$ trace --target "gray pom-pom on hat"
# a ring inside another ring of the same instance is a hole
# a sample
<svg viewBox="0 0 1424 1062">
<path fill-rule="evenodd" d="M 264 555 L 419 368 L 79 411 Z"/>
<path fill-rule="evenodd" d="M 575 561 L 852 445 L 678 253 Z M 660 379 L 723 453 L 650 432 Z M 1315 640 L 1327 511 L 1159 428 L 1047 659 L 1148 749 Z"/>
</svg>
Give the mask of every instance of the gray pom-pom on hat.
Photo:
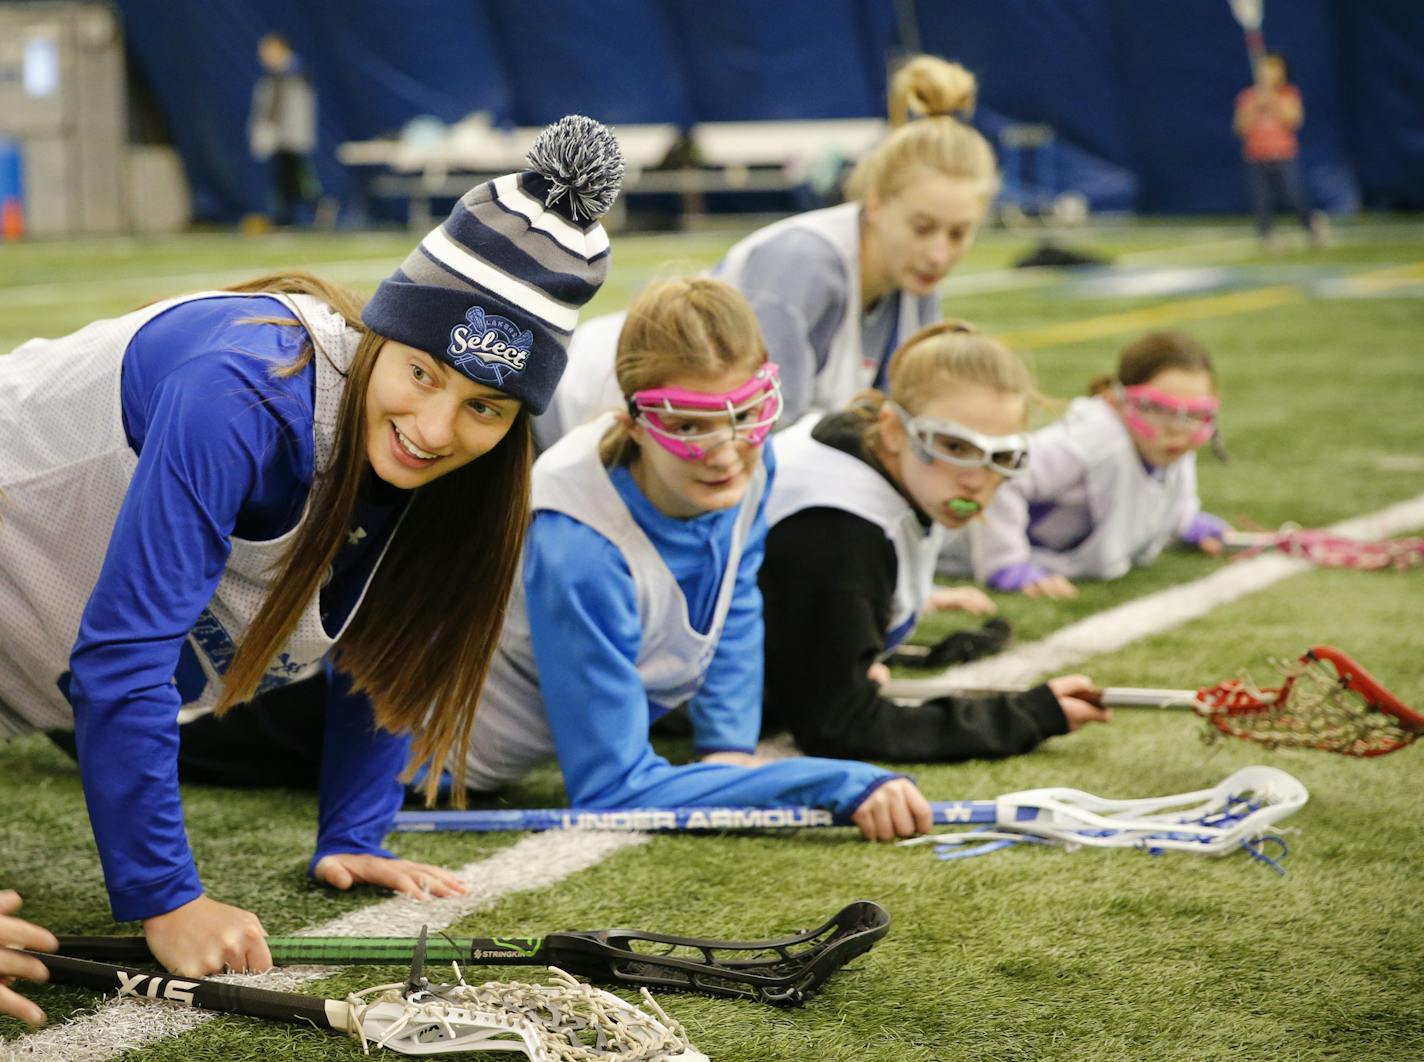
<svg viewBox="0 0 1424 1062">
<path fill-rule="evenodd" d="M 545 203 L 552 208 L 560 198 L 567 197 L 570 220 L 577 220 L 580 212 L 588 219 L 600 217 L 611 207 L 620 189 L 625 172 L 625 162 L 616 138 L 605 126 L 583 115 L 568 115 L 541 131 L 526 156 L 530 167 L 550 182 L 550 197 Z"/>
<path fill-rule="evenodd" d="M 527 156 L 531 169 L 482 183 L 461 197 L 444 223 L 426 236 L 390 278 L 383 281 L 361 316 L 377 334 L 419 348 L 451 365 L 472 380 L 519 397 L 534 414 L 544 411 L 567 362 L 566 348 L 581 308 L 596 292 L 607 275 L 609 240 L 597 219 L 609 210 L 621 187 L 625 166 L 617 140 L 605 126 L 583 115 L 569 115 L 540 132 Z"/>
</svg>

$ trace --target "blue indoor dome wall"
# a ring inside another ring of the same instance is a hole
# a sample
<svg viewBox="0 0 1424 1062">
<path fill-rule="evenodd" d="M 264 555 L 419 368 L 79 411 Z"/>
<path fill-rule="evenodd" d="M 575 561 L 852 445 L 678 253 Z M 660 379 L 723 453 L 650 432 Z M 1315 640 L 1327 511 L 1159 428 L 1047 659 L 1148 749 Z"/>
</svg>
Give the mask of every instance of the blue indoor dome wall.
<svg viewBox="0 0 1424 1062">
<path fill-rule="evenodd" d="M 449 124 L 482 109 L 498 124 L 539 124 L 573 111 L 616 123 L 847 117 L 883 114 L 886 65 L 902 55 L 895 0 L 598 0 L 404 0 L 397 4 L 266 0 L 118 0 L 132 60 L 151 81 L 191 180 L 198 218 L 226 222 L 263 207 L 263 170 L 248 157 L 245 128 L 260 35 L 275 28 L 290 37 L 317 89 L 321 111 L 317 171 L 327 193 L 345 198 L 351 179 L 334 155 L 340 142 L 394 133 L 411 119 L 427 114 Z M 1006 124 L 1047 123 L 1057 134 L 1046 161 L 1058 186 L 1084 191 L 1096 208 L 1155 213 L 1239 213 L 1247 209 L 1238 142 L 1230 130 L 1233 99 L 1250 78 L 1242 35 L 1223 0 L 919 0 L 913 4 L 922 49 L 963 61 L 982 82 L 976 122 L 995 142 Z M 1342 212 L 1360 205 L 1424 208 L 1424 4 L 1414 0 L 1266 0 L 1266 39 L 1289 58 L 1307 108 L 1301 162 L 1316 202 Z M 1028 197 L 1009 172 L 1005 195 Z"/>
<path fill-rule="evenodd" d="M 1397 209 L 1424 209 L 1424 4 L 1416 0 L 1369 0 L 1340 9 L 1340 32 L 1346 54 L 1347 97 L 1350 138 L 1362 195 L 1366 204 Z"/>
</svg>

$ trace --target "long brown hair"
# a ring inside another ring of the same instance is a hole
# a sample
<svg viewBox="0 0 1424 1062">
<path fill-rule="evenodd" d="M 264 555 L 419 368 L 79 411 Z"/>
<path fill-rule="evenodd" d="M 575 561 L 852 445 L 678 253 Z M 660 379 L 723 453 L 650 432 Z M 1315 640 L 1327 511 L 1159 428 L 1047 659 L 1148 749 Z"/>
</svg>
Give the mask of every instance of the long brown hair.
<svg viewBox="0 0 1424 1062">
<path fill-rule="evenodd" d="M 533 454 L 528 414 L 522 408 L 505 438 L 478 459 L 414 491 L 362 601 L 334 651 L 333 660 L 370 699 L 378 726 L 392 732 L 417 731 L 412 759 L 403 777 L 408 780 L 422 763 L 430 764 L 425 783 L 426 802 L 434 802 L 443 765 L 454 759 L 453 802 L 463 806 L 465 756 L 449 757 L 450 749 L 467 744 L 487 670 L 501 632 L 507 599 L 516 573 L 529 516 L 529 469 Z M 218 714 L 253 697 L 269 663 L 289 638 L 339 550 L 370 468 L 366 455 L 365 402 L 372 371 L 385 339 L 360 324 L 361 297 L 309 274 L 295 272 L 262 276 L 226 289 L 231 291 L 312 295 L 329 304 L 361 337 L 346 376 L 332 461 L 315 478 L 304 519 L 279 565 L 272 586 L 226 673 Z M 320 353 L 309 338 L 300 356 L 280 372 L 296 373 Z M 296 319 L 262 318 L 262 322 L 302 327 Z"/>
<path fill-rule="evenodd" d="M 615 371 L 620 390 L 626 400 L 638 391 L 656 387 L 673 375 L 688 374 L 713 376 L 739 365 L 755 371 L 769 356 L 753 310 L 743 294 L 724 281 L 703 277 L 661 279 L 648 285 L 632 303 L 620 334 L 615 359 Z M 600 442 L 600 457 L 605 465 L 628 464 L 639 450 L 626 424 L 619 423 L 611 427 Z"/>
</svg>

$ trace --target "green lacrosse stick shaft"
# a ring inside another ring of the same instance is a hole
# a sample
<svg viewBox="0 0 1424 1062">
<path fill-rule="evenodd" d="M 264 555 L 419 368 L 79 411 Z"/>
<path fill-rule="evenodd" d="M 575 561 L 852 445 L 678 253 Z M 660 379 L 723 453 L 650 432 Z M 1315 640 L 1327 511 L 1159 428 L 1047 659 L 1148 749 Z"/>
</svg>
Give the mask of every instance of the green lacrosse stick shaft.
<svg viewBox="0 0 1424 1062">
<path fill-rule="evenodd" d="M 277 966 L 312 965 L 408 965 L 411 961 L 418 937 L 374 937 L 370 938 L 271 936 L 264 940 Z M 556 941 L 553 949 L 544 948 L 545 937 L 457 938 L 430 936 L 426 942 L 426 963 L 439 963 L 531 965 L 558 964 L 550 952 L 559 952 Z M 155 961 L 143 937 L 98 936 L 61 936 L 59 953 L 73 957 L 125 962 Z"/>
</svg>

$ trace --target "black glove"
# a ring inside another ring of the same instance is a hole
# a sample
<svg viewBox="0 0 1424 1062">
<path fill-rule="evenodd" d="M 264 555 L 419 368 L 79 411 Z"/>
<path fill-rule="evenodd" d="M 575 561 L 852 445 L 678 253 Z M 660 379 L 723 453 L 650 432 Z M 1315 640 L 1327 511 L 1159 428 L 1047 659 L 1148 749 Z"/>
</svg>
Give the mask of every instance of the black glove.
<svg viewBox="0 0 1424 1062">
<path fill-rule="evenodd" d="M 1006 647 L 1012 640 L 1012 626 L 1007 620 L 996 618 L 987 621 L 978 629 L 953 631 L 934 646 L 901 645 L 885 661 L 889 665 L 927 668 L 942 668 L 955 664 L 966 663 L 995 653 Z"/>
</svg>

